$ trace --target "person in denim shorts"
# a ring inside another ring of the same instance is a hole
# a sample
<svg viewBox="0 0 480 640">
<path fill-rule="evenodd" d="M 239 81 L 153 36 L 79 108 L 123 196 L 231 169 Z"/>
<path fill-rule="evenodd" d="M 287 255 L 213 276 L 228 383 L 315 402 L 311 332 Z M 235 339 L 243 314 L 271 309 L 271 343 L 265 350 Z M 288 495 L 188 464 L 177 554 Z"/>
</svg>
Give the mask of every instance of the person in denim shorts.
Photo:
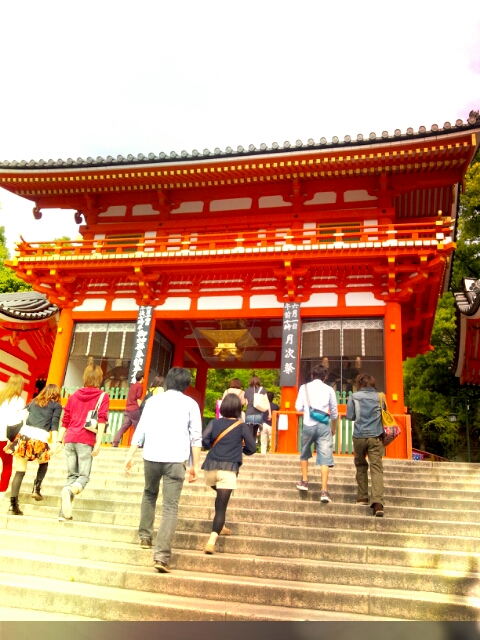
<svg viewBox="0 0 480 640">
<path fill-rule="evenodd" d="M 295 406 L 297 411 L 304 411 L 300 460 L 301 464 L 302 478 L 296 485 L 299 490 L 308 491 L 308 460 L 312 457 L 311 446 L 314 442 L 316 446 L 316 465 L 321 467 L 321 479 L 322 485 L 320 501 L 326 503 L 333 502 L 328 490 L 328 482 L 329 468 L 334 467 L 333 450 L 333 436 L 336 430 L 338 411 L 335 393 L 331 387 L 324 383 L 328 371 L 323 365 L 318 365 L 312 371 L 312 381 L 300 387 Z M 309 407 L 325 412 L 330 414 L 330 424 L 324 424 L 315 420 L 310 416 Z"/>
</svg>

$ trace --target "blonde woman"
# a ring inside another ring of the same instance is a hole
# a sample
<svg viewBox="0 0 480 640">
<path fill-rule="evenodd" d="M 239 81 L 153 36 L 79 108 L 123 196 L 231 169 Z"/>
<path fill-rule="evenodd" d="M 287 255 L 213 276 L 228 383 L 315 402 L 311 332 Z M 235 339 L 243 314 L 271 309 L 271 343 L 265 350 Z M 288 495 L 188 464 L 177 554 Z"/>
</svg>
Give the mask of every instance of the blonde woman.
<svg viewBox="0 0 480 640">
<path fill-rule="evenodd" d="M 12 482 L 10 512 L 14 515 L 23 515 L 18 503 L 18 498 L 22 482 L 24 478 L 28 461 L 37 460 L 39 465 L 32 493 L 36 500 L 44 499 L 40 492 L 42 482 L 47 472 L 50 455 L 50 448 L 48 444 L 48 438 L 52 433 L 52 445 L 56 446 L 59 424 L 62 408 L 59 400 L 62 392 L 56 384 L 48 384 L 42 391 L 28 406 L 29 413 L 26 426 L 24 425 L 12 443 L 6 447 L 6 451 L 14 454 L 16 472 Z"/>
<path fill-rule="evenodd" d="M 12 472 L 12 456 L 4 450 L 9 443 L 6 433 L 8 427 L 22 422 L 24 416 L 22 412 L 25 406 L 25 401 L 21 396 L 25 382 L 22 376 L 18 374 L 14 374 L 9 379 L 5 386 L 0 392 L 0 454 L 1 464 L 0 491 L 0 499 L 3 498 L 8 488 Z"/>
</svg>

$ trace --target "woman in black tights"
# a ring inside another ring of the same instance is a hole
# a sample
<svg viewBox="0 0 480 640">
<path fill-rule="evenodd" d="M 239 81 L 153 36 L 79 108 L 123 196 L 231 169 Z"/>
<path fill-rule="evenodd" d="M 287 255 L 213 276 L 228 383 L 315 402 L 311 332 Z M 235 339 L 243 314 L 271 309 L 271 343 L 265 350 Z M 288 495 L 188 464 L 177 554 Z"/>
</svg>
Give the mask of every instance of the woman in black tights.
<svg viewBox="0 0 480 640">
<path fill-rule="evenodd" d="M 204 472 L 205 484 L 216 491 L 215 512 L 212 528 L 212 532 L 204 550 L 208 554 L 213 554 L 218 534 L 228 535 L 232 532 L 224 527 L 228 503 L 232 492 L 236 487 L 237 475 L 242 462 L 242 452 L 246 455 L 253 455 L 256 450 L 256 443 L 251 428 L 241 421 L 241 402 L 236 394 L 227 394 L 223 400 L 220 409 L 221 418 L 212 420 L 202 434 L 202 443 L 205 448 L 210 450 L 202 466 Z"/>
<path fill-rule="evenodd" d="M 33 487 L 32 496 L 37 500 L 43 500 L 40 490 L 48 468 L 48 462 L 52 453 L 48 441 L 51 433 L 53 449 L 57 441 L 58 430 L 62 407 L 60 403 L 61 390 L 57 385 L 48 384 L 42 391 L 27 407 L 29 414 L 27 420 L 14 440 L 5 447 L 5 452 L 14 455 L 16 472 L 12 482 L 10 514 L 17 515 L 23 515 L 18 503 L 18 498 L 21 486 L 27 467 L 27 462 L 35 460 L 39 463 L 37 474 Z"/>
</svg>

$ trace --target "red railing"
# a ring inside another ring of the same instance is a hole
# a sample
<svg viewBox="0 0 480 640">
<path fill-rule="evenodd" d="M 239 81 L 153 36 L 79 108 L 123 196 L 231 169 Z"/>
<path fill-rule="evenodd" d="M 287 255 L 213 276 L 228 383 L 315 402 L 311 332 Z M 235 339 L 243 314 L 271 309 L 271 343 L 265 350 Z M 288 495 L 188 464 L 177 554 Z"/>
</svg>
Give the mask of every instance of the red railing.
<svg viewBox="0 0 480 640">
<path fill-rule="evenodd" d="M 112 236 L 103 239 L 71 241 L 61 240 L 53 242 L 27 242 L 23 240 L 17 243 L 16 258 L 45 258 L 50 259 L 54 256 L 63 256 L 67 259 L 74 256 L 140 253 L 145 254 L 158 252 L 179 255 L 182 251 L 195 252 L 225 251 L 229 253 L 252 251 L 268 252 L 289 250 L 287 248 L 310 250 L 357 248 L 377 248 L 393 246 L 411 246 L 418 242 L 440 243 L 450 236 L 450 218 L 440 218 L 435 221 L 418 221 L 396 224 L 369 226 L 359 225 L 354 227 L 340 224 L 328 226 L 319 226 L 315 229 L 258 228 L 241 231 L 204 232 L 192 231 L 182 233 L 157 231 L 157 237 L 147 237 L 136 235 L 118 237 Z"/>
</svg>

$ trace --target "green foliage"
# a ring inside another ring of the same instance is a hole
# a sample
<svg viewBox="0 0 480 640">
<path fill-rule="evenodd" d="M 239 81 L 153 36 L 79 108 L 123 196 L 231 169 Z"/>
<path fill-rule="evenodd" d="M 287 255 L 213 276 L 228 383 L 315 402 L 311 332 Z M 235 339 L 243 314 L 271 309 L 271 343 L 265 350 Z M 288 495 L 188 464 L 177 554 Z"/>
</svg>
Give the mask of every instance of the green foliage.
<svg viewBox="0 0 480 640">
<path fill-rule="evenodd" d="M 244 391 L 249 385 L 249 381 L 252 375 L 257 375 L 260 379 L 262 386 L 268 391 L 274 392 L 276 401 L 280 399 L 279 375 L 279 371 L 275 369 L 256 370 L 248 369 L 208 369 L 207 386 L 204 410 L 204 417 L 207 422 L 215 417 L 215 406 L 216 400 L 221 398 L 224 392 L 229 386 L 231 378 L 237 378 L 241 381 Z"/>
<path fill-rule="evenodd" d="M 21 291 L 27 291 L 31 290 L 31 286 L 27 284 L 22 280 L 16 276 L 14 272 L 8 267 L 3 264 L 10 256 L 6 244 L 5 230 L 4 226 L 0 226 L 0 293 L 7 293 Z"/>
<path fill-rule="evenodd" d="M 469 407 L 468 416 L 471 439 L 477 442 L 480 424 L 476 416 L 480 398 L 480 388 L 462 388 L 452 369 L 456 337 L 454 296 L 447 292 L 439 301 L 431 341 L 434 350 L 407 360 L 404 364 L 404 376 L 405 400 L 412 418 L 413 438 L 413 446 L 450 459 L 456 456 L 460 447 L 464 446 L 466 439 L 467 403 Z M 453 411 L 457 416 L 457 422 L 451 422 L 449 418 Z"/>
<path fill-rule="evenodd" d="M 460 196 L 460 207 L 457 234 L 457 247 L 454 258 L 452 282 L 452 289 L 459 292 L 462 288 L 462 278 L 467 277 L 480 278 L 480 152 L 466 172 L 464 193 Z"/>
</svg>

